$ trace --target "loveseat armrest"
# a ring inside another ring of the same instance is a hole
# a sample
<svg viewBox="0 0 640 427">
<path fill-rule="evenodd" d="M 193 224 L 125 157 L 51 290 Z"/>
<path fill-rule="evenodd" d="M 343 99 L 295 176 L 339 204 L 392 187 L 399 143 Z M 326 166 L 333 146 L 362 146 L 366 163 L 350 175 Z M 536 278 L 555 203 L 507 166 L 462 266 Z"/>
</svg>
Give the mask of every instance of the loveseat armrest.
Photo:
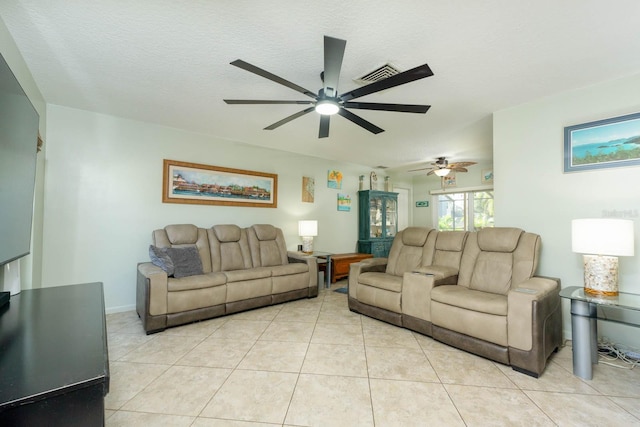
<svg viewBox="0 0 640 427">
<path fill-rule="evenodd" d="M 290 262 L 298 262 L 307 263 L 311 260 L 316 260 L 316 258 L 312 256 L 303 253 L 292 251 L 287 251 L 287 255 L 289 263 Z"/>
<path fill-rule="evenodd" d="M 520 283 L 508 293 L 507 321 L 508 325 L 508 345 L 519 350 L 528 351 L 535 347 L 544 344 L 534 341 L 544 339 L 545 329 L 554 329 L 561 328 L 561 324 L 555 325 L 556 320 L 552 318 L 553 324 L 548 324 L 548 320 L 555 313 L 560 310 L 560 279 L 540 277 L 533 277 Z M 539 331 L 535 328 L 544 328 Z"/>
<path fill-rule="evenodd" d="M 360 275 L 367 272 L 375 272 L 384 273 L 386 270 L 388 259 L 381 257 L 379 258 L 369 258 L 356 263 L 350 264 L 349 269 L 348 287 L 349 291 L 349 297 L 357 299 L 356 292 L 358 280 Z"/>
<path fill-rule="evenodd" d="M 288 261 L 291 263 L 303 263 L 307 264 L 309 271 L 310 276 L 309 279 L 309 287 L 317 289 L 318 283 L 318 269 L 317 258 L 312 256 L 307 255 L 292 251 L 287 252 Z"/>
<path fill-rule="evenodd" d="M 137 309 L 139 316 L 143 319 L 148 316 L 152 316 L 167 315 L 168 276 L 166 272 L 160 268 L 149 262 L 138 263 L 137 272 Z"/>
<path fill-rule="evenodd" d="M 380 258 L 368 258 L 355 263 L 350 264 L 350 277 L 354 270 L 354 266 L 357 271 L 357 274 L 368 272 L 385 272 L 388 262 L 388 258 L 378 257 Z"/>
</svg>

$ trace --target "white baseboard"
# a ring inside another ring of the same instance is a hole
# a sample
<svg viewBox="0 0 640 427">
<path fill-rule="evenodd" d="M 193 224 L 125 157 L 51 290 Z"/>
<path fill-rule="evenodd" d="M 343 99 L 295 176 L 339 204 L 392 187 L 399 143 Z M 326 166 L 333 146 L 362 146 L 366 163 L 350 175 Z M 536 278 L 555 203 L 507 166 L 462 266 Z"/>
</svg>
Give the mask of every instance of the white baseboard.
<svg viewBox="0 0 640 427">
<path fill-rule="evenodd" d="M 105 313 L 107 314 L 122 313 L 120 312 L 134 311 L 136 310 L 136 306 L 137 305 L 134 304 L 130 305 L 112 307 L 106 307 L 105 309 Z"/>
</svg>

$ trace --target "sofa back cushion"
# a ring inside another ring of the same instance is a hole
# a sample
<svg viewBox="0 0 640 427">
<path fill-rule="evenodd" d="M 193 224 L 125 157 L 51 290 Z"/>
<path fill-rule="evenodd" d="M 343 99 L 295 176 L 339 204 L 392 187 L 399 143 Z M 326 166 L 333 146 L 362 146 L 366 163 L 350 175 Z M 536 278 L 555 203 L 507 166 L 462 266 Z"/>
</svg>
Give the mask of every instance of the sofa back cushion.
<svg viewBox="0 0 640 427">
<path fill-rule="evenodd" d="M 435 249 L 433 257 L 432 265 L 450 267 L 459 270 L 461 259 L 465 243 L 469 233 L 465 231 L 444 231 L 437 233 L 435 244 Z"/>
<path fill-rule="evenodd" d="M 224 225 L 216 225 L 207 230 L 211 249 L 212 272 L 240 270 L 252 267 L 251 257 L 247 238 L 245 230 L 233 224 L 226 224 Z"/>
<path fill-rule="evenodd" d="M 396 234 L 389 253 L 386 271 L 386 273 L 401 277 L 405 272 L 410 272 L 420 266 L 423 256 L 424 247 L 431 230 L 423 227 L 409 227 Z"/>
<path fill-rule="evenodd" d="M 271 225 L 267 224 L 256 224 L 246 229 L 252 259 L 253 267 L 268 267 L 288 264 L 287 251 L 283 235 L 282 230 Z"/>
<path fill-rule="evenodd" d="M 211 266 L 211 255 L 206 230 L 191 224 L 175 224 L 153 231 L 152 236 L 153 245 L 162 248 L 184 247 L 193 246 L 197 248 L 199 254 L 203 272 L 208 273 L 212 271 Z"/>
<path fill-rule="evenodd" d="M 487 228 L 474 233 L 470 233 L 466 243 L 461 265 L 458 284 L 476 290 L 504 295 L 516 284 L 534 275 L 539 253 L 539 237 L 530 233 L 525 233 L 519 228 Z"/>
</svg>

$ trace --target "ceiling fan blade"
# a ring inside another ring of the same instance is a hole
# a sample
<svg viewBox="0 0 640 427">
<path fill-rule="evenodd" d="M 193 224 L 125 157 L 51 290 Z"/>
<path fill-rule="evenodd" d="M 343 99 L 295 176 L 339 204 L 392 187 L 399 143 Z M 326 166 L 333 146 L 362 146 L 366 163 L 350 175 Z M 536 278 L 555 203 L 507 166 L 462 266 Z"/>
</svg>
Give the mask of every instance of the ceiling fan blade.
<svg viewBox="0 0 640 427">
<path fill-rule="evenodd" d="M 375 134 L 379 134 L 380 133 L 385 131 L 380 128 L 360 117 L 343 108 L 339 108 L 338 114 L 358 125 L 371 132 Z"/>
<path fill-rule="evenodd" d="M 289 81 L 267 71 L 239 59 L 230 63 L 230 64 L 263 77 L 287 87 L 301 93 L 314 99 L 316 99 L 316 95 L 314 92 L 297 85 Z"/>
<path fill-rule="evenodd" d="M 422 168 L 410 170 L 406 171 L 409 172 L 417 171 L 430 170 L 434 168 L 430 167 L 425 167 L 427 168 Z"/>
<path fill-rule="evenodd" d="M 310 104 L 314 101 L 296 101 L 290 100 L 292 101 L 284 100 L 230 100 L 224 99 L 224 102 L 228 104 L 297 104 L 301 105 Z"/>
<path fill-rule="evenodd" d="M 450 167 L 447 169 L 449 169 L 456 172 L 467 172 L 469 171 L 465 168 L 461 167 Z"/>
<path fill-rule="evenodd" d="M 419 113 L 425 113 L 429 110 L 430 106 L 428 105 L 394 104 L 384 103 L 375 103 L 353 102 L 345 102 L 343 107 L 351 108 L 371 110 L 391 111 L 396 112 Z"/>
<path fill-rule="evenodd" d="M 332 98 L 338 95 L 337 91 L 341 67 L 345 51 L 346 41 L 328 36 L 324 36 L 324 95 Z"/>
<path fill-rule="evenodd" d="M 348 92 L 339 96 L 344 101 L 346 101 L 364 96 L 373 93 L 424 78 L 434 75 L 432 71 L 427 64 L 422 65 L 387 78 Z"/>
<path fill-rule="evenodd" d="M 462 167 L 460 168 L 462 168 L 474 165 L 477 163 L 475 162 L 455 162 L 449 164 L 449 167 L 454 168 Z"/>
<path fill-rule="evenodd" d="M 428 172 L 427 175 L 427 176 L 435 174 L 435 170 L 432 170 Z"/>
<path fill-rule="evenodd" d="M 300 111 L 281 120 L 269 126 L 264 128 L 264 130 L 273 130 L 283 125 L 312 111 L 314 111 L 315 107 L 311 107 L 304 110 Z"/>
<path fill-rule="evenodd" d="M 319 138 L 325 138 L 329 136 L 329 132 L 330 116 L 328 115 L 321 115 L 320 119 L 319 134 Z"/>
</svg>

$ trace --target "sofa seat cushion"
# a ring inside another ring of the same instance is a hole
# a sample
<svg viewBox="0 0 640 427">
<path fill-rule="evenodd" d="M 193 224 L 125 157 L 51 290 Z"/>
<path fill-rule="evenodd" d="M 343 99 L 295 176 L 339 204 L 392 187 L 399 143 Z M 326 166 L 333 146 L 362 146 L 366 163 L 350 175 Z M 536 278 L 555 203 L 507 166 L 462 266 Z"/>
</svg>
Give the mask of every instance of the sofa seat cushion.
<svg viewBox="0 0 640 427">
<path fill-rule="evenodd" d="M 310 269 L 306 263 L 292 263 L 284 265 L 270 267 L 271 272 L 273 276 L 283 276 L 299 274 L 303 273 L 307 273 Z"/>
<path fill-rule="evenodd" d="M 248 300 L 255 298 L 263 297 L 272 295 L 272 281 L 271 277 L 267 277 L 263 278 L 258 278 L 253 280 L 237 281 L 227 283 L 226 303 Z"/>
<path fill-rule="evenodd" d="M 431 292 L 431 299 L 444 304 L 478 312 L 501 316 L 507 316 L 507 297 L 503 295 L 469 289 L 463 286 L 453 285 L 444 285 L 442 286 L 436 286 Z"/>
<path fill-rule="evenodd" d="M 179 278 L 168 277 L 167 291 L 172 292 L 199 289 L 224 285 L 226 283 L 227 279 L 225 275 L 221 273 L 209 273 L 205 274 L 196 275 Z"/>
<path fill-rule="evenodd" d="M 250 269 L 235 270 L 229 271 L 224 271 L 223 273 L 227 278 L 227 283 L 253 280 L 271 277 L 272 272 L 270 268 L 252 268 Z"/>
<path fill-rule="evenodd" d="M 358 283 L 356 287 L 357 298 L 359 302 L 375 307 L 397 313 L 401 313 L 401 293 L 375 287 L 359 283 Z"/>
<path fill-rule="evenodd" d="M 381 272 L 368 272 L 358 275 L 358 283 L 377 288 L 399 293 L 402 291 L 402 283 L 403 277 Z"/>
<path fill-rule="evenodd" d="M 507 316 L 496 315 L 472 310 L 431 300 L 431 321 L 433 325 L 505 347 L 508 346 Z"/>
<path fill-rule="evenodd" d="M 194 289 L 181 291 L 168 292 L 167 297 L 167 314 L 182 313 L 193 310 L 204 309 L 224 304 L 227 292 L 225 285 L 216 286 L 198 289 Z"/>
</svg>

